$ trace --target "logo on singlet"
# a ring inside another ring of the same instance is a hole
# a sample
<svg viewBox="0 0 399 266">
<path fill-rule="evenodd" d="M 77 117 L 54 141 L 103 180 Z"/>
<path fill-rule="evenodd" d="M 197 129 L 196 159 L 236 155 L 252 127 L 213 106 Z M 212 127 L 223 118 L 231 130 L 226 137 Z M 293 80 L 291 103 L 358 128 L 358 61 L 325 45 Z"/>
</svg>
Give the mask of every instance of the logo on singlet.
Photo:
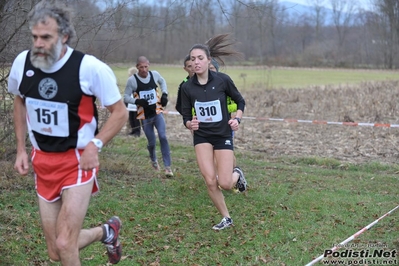
<svg viewBox="0 0 399 266">
<path fill-rule="evenodd" d="M 54 98 L 58 91 L 58 87 L 56 81 L 51 78 L 45 78 L 41 80 L 39 84 L 39 93 L 42 97 L 46 99 L 50 99 Z"/>
</svg>

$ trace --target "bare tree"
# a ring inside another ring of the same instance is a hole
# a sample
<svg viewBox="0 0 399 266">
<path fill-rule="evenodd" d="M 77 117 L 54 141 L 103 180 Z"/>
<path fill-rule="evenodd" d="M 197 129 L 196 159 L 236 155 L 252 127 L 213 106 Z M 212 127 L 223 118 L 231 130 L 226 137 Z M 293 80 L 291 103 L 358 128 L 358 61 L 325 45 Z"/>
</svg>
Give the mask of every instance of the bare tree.
<svg viewBox="0 0 399 266">
<path fill-rule="evenodd" d="M 394 66 L 394 60 L 396 53 L 398 44 L 399 26 L 399 2 L 390 0 L 376 0 L 375 4 L 380 15 L 380 22 L 383 27 L 381 27 L 382 39 L 378 41 L 385 47 L 384 52 L 385 50 L 384 56 L 387 67 L 391 70 Z"/>
<path fill-rule="evenodd" d="M 312 17 L 314 22 L 315 32 L 315 38 L 319 43 L 321 40 L 321 32 L 325 22 L 325 18 L 326 12 L 324 7 L 325 1 L 326 0 L 308 0 L 309 3 L 312 7 L 314 12 Z"/>
<path fill-rule="evenodd" d="M 333 14 L 333 19 L 338 38 L 336 54 L 335 61 L 335 65 L 337 66 L 339 61 L 342 59 L 342 55 L 345 39 L 350 26 L 353 21 L 354 5 L 354 1 L 342 0 L 330 0 L 332 10 Z"/>
<path fill-rule="evenodd" d="M 269 52 L 274 50 L 273 43 L 273 21 L 275 18 L 273 12 L 273 4 L 277 1 L 273 0 L 263 0 L 261 1 L 254 1 L 249 3 L 246 7 L 246 12 L 249 24 L 251 25 L 249 28 L 247 24 L 247 30 L 252 38 L 254 51 L 256 51 L 256 55 L 254 55 L 257 59 L 258 63 L 263 64 L 265 63 L 265 57 Z"/>
</svg>

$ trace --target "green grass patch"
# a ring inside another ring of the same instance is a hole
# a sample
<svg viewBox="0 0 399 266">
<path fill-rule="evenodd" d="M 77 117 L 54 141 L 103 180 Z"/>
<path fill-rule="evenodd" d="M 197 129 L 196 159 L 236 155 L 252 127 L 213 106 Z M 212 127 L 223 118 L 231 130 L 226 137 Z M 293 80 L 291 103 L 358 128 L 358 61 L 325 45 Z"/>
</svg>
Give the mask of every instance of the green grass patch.
<svg viewBox="0 0 399 266">
<path fill-rule="evenodd" d="M 242 91 L 248 90 L 255 91 L 262 91 L 266 89 L 291 88 L 305 88 L 311 86 L 360 84 L 358 83 L 369 81 L 375 81 L 398 80 L 397 73 L 393 71 L 373 70 L 359 70 L 337 69 L 313 69 L 291 68 L 241 67 L 231 67 L 227 66 L 221 68 L 221 72 L 227 73 L 233 80 L 238 88 Z M 169 92 L 173 95 L 176 95 L 178 86 L 187 75 L 182 66 L 151 65 L 149 69 L 158 71 L 166 80 Z M 119 85 L 123 93 L 128 76 L 127 71 L 129 66 L 112 66 L 117 77 Z"/>
<path fill-rule="evenodd" d="M 124 255 L 120 265 L 304 265 L 336 244 L 344 240 L 398 205 L 397 188 L 398 166 L 373 162 L 365 164 L 343 163 L 334 159 L 306 158 L 270 158 L 261 153 L 238 150 L 236 154 L 239 165 L 243 168 L 250 186 L 248 192 L 243 194 L 224 193 L 235 226 L 217 233 L 211 229 L 221 218 L 207 195 L 205 185 L 199 173 L 192 147 L 171 142 L 174 178 L 166 180 L 161 173 L 154 173 L 149 162 L 145 138 L 116 137 L 101 153 L 100 194 L 92 198 L 85 222 L 85 227 L 96 226 L 114 214 L 120 216 L 123 222 L 121 238 L 124 249 Z M 46 254 L 45 241 L 40 228 L 33 177 L 17 178 L 3 186 L 0 192 L 0 242 L 0 265 L 58 265 L 50 262 Z M 394 213 L 382 220 L 370 230 L 365 232 L 352 242 L 359 244 L 381 243 L 387 246 L 387 250 L 398 249 L 399 213 Z M 82 265 L 105 265 L 107 259 L 104 246 L 96 243 L 81 252 Z"/>
</svg>

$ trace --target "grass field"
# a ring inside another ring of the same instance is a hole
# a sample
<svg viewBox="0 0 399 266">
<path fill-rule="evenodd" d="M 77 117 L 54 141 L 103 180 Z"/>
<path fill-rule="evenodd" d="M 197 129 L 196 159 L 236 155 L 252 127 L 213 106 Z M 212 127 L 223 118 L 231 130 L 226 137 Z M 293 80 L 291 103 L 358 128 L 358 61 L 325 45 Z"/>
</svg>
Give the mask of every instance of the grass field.
<svg viewBox="0 0 399 266">
<path fill-rule="evenodd" d="M 334 245 L 341 242 L 396 206 L 397 198 L 398 167 L 377 163 L 359 165 L 347 164 L 331 159 L 303 158 L 267 158 L 261 153 L 237 152 L 238 160 L 245 171 L 250 185 L 249 191 L 244 194 L 224 193 L 236 226 L 217 233 L 210 228 L 221 219 L 207 196 L 204 184 L 198 172 L 192 149 L 174 142 L 171 146 L 176 178 L 166 179 L 151 170 L 147 157 L 144 138 L 136 139 L 118 137 L 101 153 L 103 170 L 100 176 L 101 193 L 93 198 L 84 226 L 98 225 L 108 217 L 117 214 L 123 219 L 122 241 L 125 255 L 119 265 L 304 265 Z M 0 252 L 0 265 L 53 265 L 46 256 L 44 239 L 40 229 L 32 177 L 9 180 L 8 186 L 4 181 L 0 196 L 1 241 Z M 370 230 L 365 232 L 352 242 L 357 246 L 350 249 L 361 250 L 372 244 L 382 246 L 384 250 L 398 249 L 398 212 L 382 220 Z M 94 244 L 81 253 L 83 265 L 105 265 L 106 259 L 105 248 L 100 244 Z M 373 251 L 377 248 L 366 248 Z"/>
<path fill-rule="evenodd" d="M 221 68 L 221 72 L 227 73 L 233 80 L 239 90 L 244 91 L 251 90 L 262 91 L 266 89 L 291 88 L 304 88 L 311 85 L 337 85 L 358 84 L 362 82 L 371 81 L 398 80 L 398 73 L 395 71 L 371 70 L 324 69 L 279 68 L 231 67 L 226 66 Z M 156 70 L 164 77 L 167 82 L 169 93 L 176 95 L 178 86 L 187 75 L 182 66 L 150 65 L 150 70 Z M 117 77 L 119 85 L 123 92 L 125 87 L 127 78 L 127 72 L 128 66 L 119 66 L 114 65 L 113 69 Z"/>
<path fill-rule="evenodd" d="M 237 160 L 245 173 L 250 186 L 245 194 L 224 193 L 235 226 L 217 233 L 210 228 L 221 219 L 207 194 L 205 186 L 198 169 L 193 148 L 180 141 L 170 141 L 175 178 L 165 179 L 162 174 L 154 172 L 149 163 L 145 137 L 131 138 L 122 133 L 104 148 L 100 155 L 101 169 L 99 180 L 101 192 L 93 197 L 83 227 L 97 226 L 113 215 L 118 215 L 123 221 L 121 240 L 124 247 L 124 255 L 119 265 L 183 265 L 249 265 L 297 266 L 306 264 L 365 227 L 398 205 L 398 165 L 385 163 L 384 159 L 362 163 L 350 163 L 336 159 L 305 156 L 267 156 L 265 152 L 242 149 L 236 149 Z M 0 265 L 60 265 L 49 260 L 46 253 L 45 240 L 41 231 L 32 172 L 26 178 L 15 175 L 12 161 L 0 162 L 2 172 L 0 178 Z M 372 80 L 397 79 L 394 72 L 370 71 L 277 69 L 269 71 L 252 69 L 247 75 L 245 89 L 249 91 L 266 89 L 264 83 L 276 88 L 283 86 L 292 88 L 306 86 L 320 82 L 324 84 L 349 84 Z M 399 251 L 399 210 L 377 222 L 370 230 L 362 233 L 338 251 L 383 251 L 389 253 L 387 257 L 367 258 L 376 260 L 360 263 L 360 258 L 337 258 L 353 265 L 398 265 L 399 261 L 392 251 Z M 107 258 L 105 248 L 98 242 L 81 252 L 82 264 L 91 266 L 106 265 Z M 168 82 L 170 93 L 175 94 L 177 86 L 185 75 L 181 67 L 155 66 L 151 68 L 158 70 Z M 113 66 L 123 92 L 127 76 L 127 67 Z M 225 68 L 239 86 L 241 69 Z M 268 77 L 252 78 L 262 73 L 270 73 Z"/>
</svg>

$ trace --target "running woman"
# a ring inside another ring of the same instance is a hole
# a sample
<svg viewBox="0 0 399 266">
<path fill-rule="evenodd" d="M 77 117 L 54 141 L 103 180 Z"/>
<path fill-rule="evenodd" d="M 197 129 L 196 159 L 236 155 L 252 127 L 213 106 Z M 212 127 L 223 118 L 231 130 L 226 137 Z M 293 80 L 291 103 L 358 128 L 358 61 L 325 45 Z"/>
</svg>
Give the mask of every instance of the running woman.
<svg viewBox="0 0 399 266">
<path fill-rule="evenodd" d="M 213 230 L 221 230 L 233 225 L 233 221 L 226 205 L 223 194 L 219 186 L 224 190 L 230 190 L 235 188 L 240 192 L 244 192 L 248 186 L 242 170 L 238 167 L 234 167 L 234 151 L 233 140 L 231 130 L 238 131 L 245 106 L 245 100 L 237 89 L 234 83 L 228 75 L 220 72 L 211 71 L 209 67 L 212 59 L 226 54 L 225 46 L 227 35 L 218 35 L 207 42 L 207 45 L 201 44 L 197 44 L 192 47 L 189 52 L 191 60 L 193 64 L 195 74 L 182 86 L 182 110 L 183 122 L 186 127 L 193 131 L 193 141 L 198 165 L 207 187 L 208 194 L 222 217 L 221 222 L 213 226 Z M 237 104 L 237 109 L 236 116 L 231 118 L 228 111 L 227 102 L 227 96 L 230 96 Z M 214 162 L 215 158 L 217 162 L 217 170 Z M 195 115 L 192 114 L 192 107 L 195 111 Z"/>
</svg>

